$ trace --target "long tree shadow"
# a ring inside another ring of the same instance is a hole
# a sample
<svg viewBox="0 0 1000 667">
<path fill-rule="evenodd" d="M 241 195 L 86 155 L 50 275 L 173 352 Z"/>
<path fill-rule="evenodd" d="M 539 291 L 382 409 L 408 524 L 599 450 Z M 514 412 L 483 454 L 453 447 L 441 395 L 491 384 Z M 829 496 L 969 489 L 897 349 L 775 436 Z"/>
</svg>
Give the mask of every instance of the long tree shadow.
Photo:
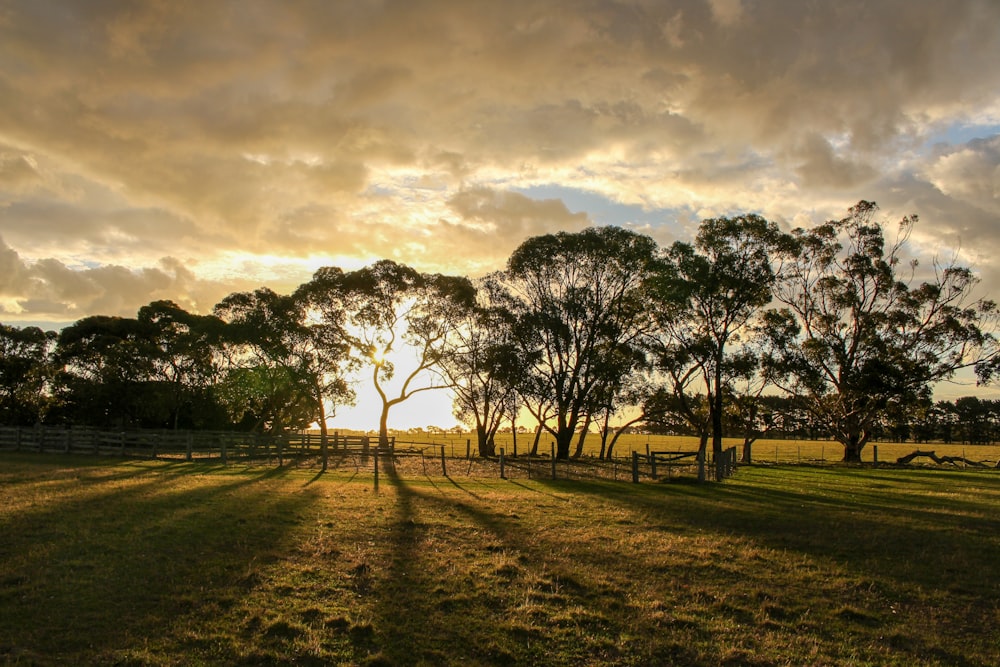
<svg viewBox="0 0 1000 667">
<path fill-rule="evenodd" d="M 390 539 L 392 566 L 379 588 L 378 633 L 382 655 L 393 664 L 545 664 L 554 661 L 580 665 L 618 654 L 612 638 L 640 614 L 623 609 L 620 592 L 612 583 L 575 572 L 575 550 L 587 548 L 560 533 L 543 534 L 526 527 L 519 513 L 534 507 L 530 502 L 510 508 L 492 506 L 486 493 L 473 493 L 451 480 L 466 496 L 445 495 L 432 479 L 411 483 L 397 475 L 388 474 L 391 486 L 397 496 L 393 532 Z M 625 614 L 619 630 L 608 627 L 610 617 Z M 435 550 L 437 543 L 451 544 L 452 552 L 444 553 Z M 646 664 L 665 662 L 647 655 Z"/>
<path fill-rule="evenodd" d="M 637 486 L 597 482 L 538 482 L 550 488 L 586 494 L 633 510 L 643 530 L 660 530 L 680 535 L 713 535 L 721 543 L 752 553 L 798 554 L 808 566 L 845 580 L 831 589 L 831 604 L 842 604 L 842 617 L 877 628 L 895 626 L 905 618 L 916 628 L 924 619 L 902 615 L 904 610 L 947 605 L 948 613 L 940 612 L 936 632 L 969 637 L 971 628 L 980 628 L 970 643 L 992 647 L 1000 659 L 1000 636 L 982 620 L 1000 605 L 1000 560 L 1000 518 L 996 515 L 998 478 L 989 474 L 934 472 L 949 481 L 944 486 L 918 472 L 912 480 L 908 470 L 895 475 L 880 473 L 874 484 L 865 477 L 867 470 L 827 472 L 796 471 L 744 472 L 755 477 L 744 484 L 740 476 L 721 484 L 645 484 Z M 788 573 L 779 568 L 769 572 L 766 563 L 749 570 L 745 563 L 734 562 L 727 549 L 706 549 L 705 574 L 757 578 L 761 589 L 781 590 Z M 918 661 L 932 659 L 950 664 L 969 664 L 957 648 L 926 647 L 915 631 L 893 641 Z M 959 481 L 992 490 L 978 496 L 955 497 L 942 489 Z M 847 475 L 847 482 L 822 478 L 826 474 Z"/>
<path fill-rule="evenodd" d="M 185 467 L 165 465 L 105 480 L 82 481 L 80 496 L 64 495 L 58 502 L 8 515 L 2 523 L 4 538 L 0 555 L 0 654 L 47 662 L 118 662 L 123 652 L 135 650 L 137 638 L 157 636 L 186 618 L 210 620 L 236 605 L 246 589 L 246 577 L 259 563 L 277 558 L 286 545 L 286 533 L 296 516 L 313 501 L 313 494 L 273 495 L 267 482 L 286 474 L 279 469 L 233 472 L 231 476 L 203 475 L 207 468 L 189 464 Z M 186 640 L 199 641 L 194 633 Z"/>
</svg>

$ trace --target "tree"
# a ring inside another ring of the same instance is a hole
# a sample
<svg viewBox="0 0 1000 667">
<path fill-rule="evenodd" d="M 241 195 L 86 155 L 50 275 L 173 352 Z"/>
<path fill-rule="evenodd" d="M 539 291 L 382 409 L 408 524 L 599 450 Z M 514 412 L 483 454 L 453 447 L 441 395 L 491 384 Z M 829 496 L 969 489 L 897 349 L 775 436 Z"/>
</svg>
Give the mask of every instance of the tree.
<svg viewBox="0 0 1000 667">
<path fill-rule="evenodd" d="M 515 391 L 519 364 L 510 313 L 490 300 L 492 278 L 488 277 L 479 283 L 477 306 L 461 314 L 449 333 L 447 347 L 440 360 L 440 370 L 454 394 L 454 414 L 457 419 L 474 427 L 480 456 L 495 456 L 495 435 L 504 419 L 513 412 L 516 395 Z"/>
<path fill-rule="evenodd" d="M 151 413 L 159 412 L 156 396 L 152 397 L 148 383 L 153 373 L 154 350 L 148 335 L 148 327 L 133 318 L 89 316 L 61 330 L 57 340 L 55 360 L 61 368 L 57 380 L 63 418 L 76 423 L 118 427 L 141 425 Z"/>
<path fill-rule="evenodd" d="M 558 458 L 568 458 L 575 431 L 599 406 L 599 388 L 614 383 L 613 374 L 626 372 L 624 365 L 604 363 L 636 343 L 648 324 L 641 286 L 656 257 L 656 244 L 651 238 L 617 227 L 589 228 L 579 233 L 560 233 L 534 237 L 521 244 L 509 259 L 502 281 L 509 296 L 510 311 L 517 317 L 516 333 L 528 366 L 525 370 L 531 389 L 524 395 L 540 401 L 552 400 L 555 424 L 545 423 L 544 427 L 555 437 Z"/>
<path fill-rule="evenodd" d="M 457 321 L 474 305 L 475 289 L 467 278 L 422 273 L 410 267 L 388 260 L 382 260 L 370 266 L 343 275 L 347 335 L 360 362 L 370 367 L 372 383 L 381 401 L 379 424 L 379 442 L 382 447 L 388 446 L 388 417 L 391 409 L 417 393 L 448 388 L 449 382 L 433 373 L 443 356 L 449 332 Z M 405 345 L 415 357 L 413 366 L 393 391 L 388 384 L 396 373 L 392 354 Z"/>
<path fill-rule="evenodd" d="M 253 291 L 228 295 L 214 310 L 227 322 L 229 369 L 222 388 L 234 413 L 241 413 L 253 420 L 250 428 L 279 432 L 287 428 L 304 428 L 316 420 L 325 431 L 325 399 L 333 388 L 335 397 L 343 400 L 350 397 L 342 378 L 329 376 L 330 367 L 326 349 L 319 344 L 316 332 L 306 323 L 303 300 L 291 295 L 279 295 L 266 287 Z"/>
<path fill-rule="evenodd" d="M 11 425 L 30 425 L 43 421 L 50 396 L 50 384 L 53 371 L 50 357 L 56 337 L 55 332 L 46 332 L 37 327 L 19 328 L 0 324 L 0 423 Z"/>
<path fill-rule="evenodd" d="M 787 348 L 783 385 L 844 447 L 844 461 L 858 461 L 882 412 L 894 401 L 909 403 L 926 391 L 929 384 L 952 377 L 961 368 L 974 368 L 983 383 L 996 373 L 997 342 L 993 334 L 998 316 L 994 301 L 973 298 L 978 280 L 967 267 L 934 264 L 927 281 L 916 283 L 917 261 L 904 263 L 905 246 L 917 217 L 903 217 L 895 240 L 887 245 L 884 224 L 876 219 L 878 208 L 874 202 L 862 201 L 850 209 L 847 217 L 808 229 L 796 229 L 776 296 L 795 315 L 800 331 L 796 344 Z"/>
<path fill-rule="evenodd" d="M 223 324 L 216 316 L 189 313 L 173 302 L 160 300 L 139 308 L 137 319 L 149 344 L 146 349 L 150 355 L 150 381 L 164 387 L 170 426 L 177 430 L 183 412 L 187 412 L 188 426 L 200 425 L 195 420 L 196 405 L 204 406 L 210 403 L 208 393 L 217 376 L 216 353 Z"/>
<path fill-rule="evenodd" d="M 672 393 L 680 399 L 695 370 L 703 381 L 711 428 L 713 451 L 717 462 L 721 462 L 724 419 L 724 402 L 730 380 L 743 372 L 729 358 L 730 348 L 737 348 L 748 324 L 771 300 L 776 277 L 772 265 L 772 253 L 780 247 L 784 238 L 775 224 L 757 215 L 744 215 L 733 218 L 708 219 L 702 222 L 694 244 L 675 242 L 668 250 L 660 271 L 649 282 L 649 294 L 659 326 L 658 335 L 653 340 L 653 347 L 662 367 L 676 379 Z M 665 367 L 670 364 L 681 364 L 679 373 Z"/>
</svg>

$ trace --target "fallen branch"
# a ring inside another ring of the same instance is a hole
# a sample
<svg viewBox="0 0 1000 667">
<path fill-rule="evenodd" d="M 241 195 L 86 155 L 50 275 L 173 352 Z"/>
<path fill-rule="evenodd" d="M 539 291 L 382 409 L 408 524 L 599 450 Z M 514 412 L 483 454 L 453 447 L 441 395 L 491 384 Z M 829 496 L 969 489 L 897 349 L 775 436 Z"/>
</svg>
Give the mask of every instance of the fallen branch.
<svg viewBox="0 0 1000 667">
<path fill-rule="evenodd" d="M 896 464 L 907 464 L 920 457 L 924 457 L 929 458 L 938 464 L 948 464 L 957 465 L 960 463 L 975 467 L 986 467 L 982 462 L 973 461 L 960 456 L 937 456 L 934 451 L 923 451 L 917 450 L 910 454 L 898 458 Z M 1000 467 L 1000 461 L 997 466 Z"/>
</svg>

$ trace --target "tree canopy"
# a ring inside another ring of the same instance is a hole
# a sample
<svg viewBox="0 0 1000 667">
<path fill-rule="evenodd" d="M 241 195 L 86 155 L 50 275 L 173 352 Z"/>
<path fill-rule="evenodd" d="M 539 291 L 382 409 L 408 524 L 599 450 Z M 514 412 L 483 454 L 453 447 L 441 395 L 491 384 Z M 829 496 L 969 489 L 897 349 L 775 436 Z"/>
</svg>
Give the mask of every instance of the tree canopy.
<svg viewBox="0 0 1000 667">
<path fill-rule="evenodd" d="M 982 440 L 993 435 L 992 407 L 969 400 L 948 407 L 931 400 L 932 385 L 972 368 L 981 382 L 991 381 L 999 365 L 996 303 L 978 294 L 978 280 L 970 269 L 951 263 L 923 266 L 909 259 L 907 243 L 917 218 L 904 217 L 893 236 L 874 203 L 861 201 L 842 219 L 784 233 L 777 224 L 752 214 L 703 220 L 695 239 L 660 248 L 652 238 L 614 225 L 536 236 L 516 247 L 504 269 L 474 282 L 465 277 L 429 273 L 386 259 L 353 271 L 324 266 L 290 295 L 264 287 L 224 297 L 209 316 L 189 313 L 172 301 L 153 301 L 132 317 L 90 315 L 57 333 L 0 325 L 0 423 L 78 423 L 98 426 L 223 427 L 278 432 L 318 424 L 324 433 L 338 406 L 353 401 L 352 375 L 363 372 L 380 399 L 379 442 L 387 443 L 390 410 L 419 392 L 450 389 L 457 417 L 476 430 L 480 455 L 494 455 L 493 438 L 505 419 L 513 427 L 521 408 L 537 419 L 534 451 L 543 430 L 554 436 L 557 457 L 569 457 L 595 422 L 608 455 L 626 426 L 696 435 L 718 455 L 725 435 L 743 436 L 745 460 L 754 439 L 767 430 L 835 438 L 844 445 L 846 461 L 857 461 L 872 436 Z M 412 365 L 398 368 L 393 355 L 404 348 L 414 356 Z"/>
</svg>

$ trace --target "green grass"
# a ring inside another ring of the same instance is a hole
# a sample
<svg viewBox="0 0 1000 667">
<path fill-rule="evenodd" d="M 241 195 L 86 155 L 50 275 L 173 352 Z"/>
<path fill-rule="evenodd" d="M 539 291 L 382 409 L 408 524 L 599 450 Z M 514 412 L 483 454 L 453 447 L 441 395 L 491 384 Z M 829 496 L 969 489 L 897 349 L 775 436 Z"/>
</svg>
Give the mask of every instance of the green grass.
<svg viewBox="0 0 1000 667">
<path fill-rule="evenodd" d="M 465 477 L 385 476 L 376 496 L 369 471 L 285 469 L 194 463 L 0 454 L 0 662 L 8 664 L 269 664 L 832 665 L 992 665 L 1000 662 L 1000 478 L 996 471 L 814 467 L 748 467 L 724 484 L 551 481 Z"/>
<path fill-rule="evenodd" d="M 753 443 L 753 459 L 762 462 L 792 463 L 837 462 L 842 461 L 844 449 L 841 444 L 828 440 L 808 440 L 763 438 Z M 879 462 L 891 462 L 916 450 L 935 451 L 938 455 L 961 456 L 974 461 L 987 461 L 992 465 L 1000 461 L 1000 445 L 973 445 L 933 443 L 904 443 L 872 442 L 862 451 L 862 459 L 867 462 L 873 461 L 874 447 L 878 447 Z M 697 437 L 641 434 L 625 434 L 616 442 L 614 452 L 617 457 L 629 457 L 632 450 L 645 453 L 647 446 L 652 450 L 697 451 L 698 443 Z M 467 441 L 471 441 L 475 455 L 475 435 L 469 433 L 401 434 L 396 435 L 398 442 L 443 446 L 449 456 L 465 456 Z M 589 456 L 597 456 L 600 450 L 600 436 L 592 432 L 585 440 L 583 454 Z M 497 433 L 495 445 L 510 454 L 514 451 L 511 433 Z M 519 434 L 517 440 L 517 453 L 524 454 L 530 451 L 534 434 Z M 549 455 L 553 444 L 553 437 L 544 433 L 539 445 L 538 454 Z M 724 438 L 724 447 L 737 447 L 742 454 L 743 438 Z"/>
</svg>

